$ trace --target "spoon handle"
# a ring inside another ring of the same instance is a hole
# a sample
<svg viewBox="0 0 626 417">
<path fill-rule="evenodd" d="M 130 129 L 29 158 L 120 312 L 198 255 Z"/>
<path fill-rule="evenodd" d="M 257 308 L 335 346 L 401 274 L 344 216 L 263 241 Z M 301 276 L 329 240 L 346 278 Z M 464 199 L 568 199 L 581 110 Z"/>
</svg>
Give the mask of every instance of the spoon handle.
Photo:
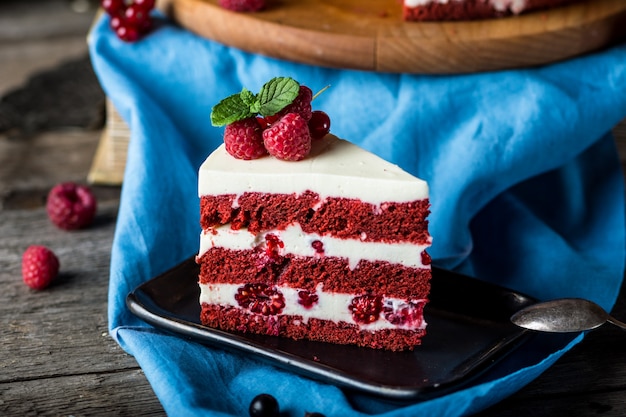
<svg viewBox="0 0 626 417">
<path fill-rule="evenodd" d="M 616 326 L 617 326 L 625 330 L 626 330 L 626 323 L 620 321 L 610 316 L 609 317 L 607 320 L 609 322 Z"/>
</svg>

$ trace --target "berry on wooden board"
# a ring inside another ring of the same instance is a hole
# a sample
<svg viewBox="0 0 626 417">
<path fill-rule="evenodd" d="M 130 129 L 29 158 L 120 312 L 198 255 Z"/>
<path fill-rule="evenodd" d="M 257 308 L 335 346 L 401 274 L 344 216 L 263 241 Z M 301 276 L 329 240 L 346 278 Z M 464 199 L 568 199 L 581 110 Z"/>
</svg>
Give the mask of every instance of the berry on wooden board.
<svg viewBox="0 0 626 417">
<path fill-rule="evenodd" d="M 38 245 L 32 245 L 27 248 L 22 257 L 22 277 L 25 284 L 31 288 L 38 290 L 44 289 L 50 285 L 57 276 L 59 271 L 60 265 L 57 257 L 51 250 L 44 246 Z"/>
<path fill-rule="evenodd" d="M 58 227 L 65 230 L 73 230 L 83 228 L 91 224 L 95 216 L 97 208 L 97 201 L 90 188 L 86 186 L 77 184 L 70 182 L 55 185 L 48 193 L 46 205 L 47 213 L 50 220 Z"/>
</svg>

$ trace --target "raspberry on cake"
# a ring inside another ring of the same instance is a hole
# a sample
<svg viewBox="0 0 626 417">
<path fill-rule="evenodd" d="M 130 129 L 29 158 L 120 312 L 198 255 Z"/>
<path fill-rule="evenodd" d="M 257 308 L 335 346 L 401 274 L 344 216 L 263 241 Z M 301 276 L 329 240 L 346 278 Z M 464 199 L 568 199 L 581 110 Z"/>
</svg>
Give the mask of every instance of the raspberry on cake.
<svg viewBox="0 0 626 417">
<path fill-rule="evenodd" d="M 245 119 L 234 122 L 226 126 L 224 134 L 224 142 L 228 153 L 239 159 L 256 159 L 268 153 L 263 143 L 262 130 L 257 118 L 250 117 Z"/>
<path fill-rule="evenodd" d="M 294 161 L 298 161 L 304 159 L 310 151 L 312 138 L 311 134 L 307 121 L 297 113 L 288 113 L 266 129 L 263 133 L 263 143 L 269 154 L 280 159 Z"/>
<path fill-rule="evenodd" d="M 320 139 L 312 140 L 308 154 L 298 162 L 266 156 L 251 160 L 235 158 L 223 144 L 208 157 L 199 170 L 199 189 L 202 233 L 198 252 L 201 320 L 204 325 L 220 329 L 393 350 L 413 349 L 427 332 L 423 312 L 428 299 L 431 275 L 430 258 L 426 251 L 432 241 L 428 231 L 429 198 L 427 183 L 349 142 L 328 134 Z"/>
</svg>

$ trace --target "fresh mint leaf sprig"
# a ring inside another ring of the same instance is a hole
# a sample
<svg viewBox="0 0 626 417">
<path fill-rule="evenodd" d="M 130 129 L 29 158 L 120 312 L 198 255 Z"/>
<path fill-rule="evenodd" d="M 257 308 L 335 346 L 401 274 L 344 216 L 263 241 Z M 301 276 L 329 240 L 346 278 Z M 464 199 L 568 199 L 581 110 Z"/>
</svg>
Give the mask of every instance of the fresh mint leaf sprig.
<svg viewBox="0 0 626 417">
<path fill-rule="evenodd" d="M 211 121 L 212 125 L 217 127 L 227 125 L 239 120 L 241 120 L 258 115 L 265 116 L 272 116 L 293 102 L 298 95 L 300 87 L 299 83 L 290 77 L 277 77 L 272 79 L 263 85 L 259 93 L 255 94 L 244 88 L 240 93 L 234 94 L 222 100 L 212 108 L 211 117 Z"/>
</svg>

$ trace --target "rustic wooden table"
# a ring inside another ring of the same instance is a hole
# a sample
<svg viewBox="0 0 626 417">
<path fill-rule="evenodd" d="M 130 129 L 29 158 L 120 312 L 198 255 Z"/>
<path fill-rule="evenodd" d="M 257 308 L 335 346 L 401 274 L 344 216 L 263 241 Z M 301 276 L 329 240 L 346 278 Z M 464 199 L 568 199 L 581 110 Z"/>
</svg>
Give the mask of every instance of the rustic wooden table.
<svg viewBox="0 0 626 417">
<path fill-rule="evenodd" d="M 9 130 L 0 133 L 0 305 L 0 415 L 14 416 L 35 415 L 134 415 L 164 415 L 163 409 L 135 360 L 120 349 L 107 333 L 107 298 L 110 252 L 119 202 L 119 187 L 94 186 L 100 205 L 95 224 L 87 230 L 72 232 L 59 231 L 48 221 L 44 207 L 45 196 L 50 187 L 61 181 L 85 182 L 101 133 L 101 128 L 89 123 L 81 127 L 46 129 L 44 124 L 26 136 Z M 594 332 L 529 386 L 481 415 L 485 417 L 530 415 L 535 416 L 568 415 L 573 416 L 603 415 L 616 417 L 626 415 L 626 332 L 606 326 Z M 0 98 L 24 85 L 32 74 L 56 67 L 64 61 L 84 57 L 86 52 L 85 36 L 94 14 L 94 1 L 43 0 L 26 2 L 0 0 Z M 34 292 L 21 283 L 20 265 L 22 253 L 29 244 L 46 244 L 57 253 L 63 266 L 59 281 L 46 291 Z M 622 292 L 614 312 L 618 317 L 626 318 L 626 293 Z M 625 149 L 626 136 L 622 125 L 616 131 L 620 148 Z"/>
</svg>

